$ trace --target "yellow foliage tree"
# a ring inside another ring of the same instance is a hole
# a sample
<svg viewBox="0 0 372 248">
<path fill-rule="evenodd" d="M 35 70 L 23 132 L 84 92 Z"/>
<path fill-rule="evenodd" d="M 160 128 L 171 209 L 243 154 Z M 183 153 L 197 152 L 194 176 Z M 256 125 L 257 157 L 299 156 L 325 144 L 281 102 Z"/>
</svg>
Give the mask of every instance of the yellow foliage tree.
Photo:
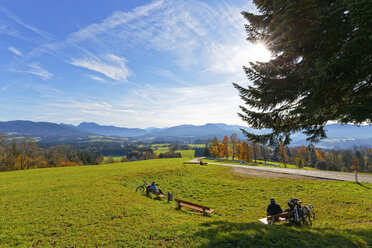
<svg viewBox="0 0 372 248">
<path fill-rule="evenodd" d="M 220 157 L 225 157 L 227 159 L 230 155 L 229 143 L 229 139 L 228 136 L 225 136 L 223 140 L 222 140 L 220 152 Z"/>
<path fill-rule="evenodd" d="M 210 152 L 212 156 L 217 158 L 218 156 L 219 158 L 220 154 L 221 145 L 217 138 L 218 137 L 214 137 L 214 139 L 212 141 L 210 148 Z"/>
<path fill-rule="evenodd" d="M 239 159 L 246 162 L 250 162 L 252 161 L 251 158 L 251 150 L 249 146 L 246 142 L 241 142 L 239 145 Z"/>
</svg>

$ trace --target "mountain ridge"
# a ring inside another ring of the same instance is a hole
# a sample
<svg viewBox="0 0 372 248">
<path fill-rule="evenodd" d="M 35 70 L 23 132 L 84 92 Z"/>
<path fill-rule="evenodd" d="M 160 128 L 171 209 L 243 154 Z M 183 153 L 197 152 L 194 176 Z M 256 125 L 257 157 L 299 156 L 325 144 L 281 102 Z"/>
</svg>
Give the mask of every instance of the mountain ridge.
<svg viewBox="0 0 372 248">
<path fill-rule="evenodd" d="M 151 127 L 146 129 L 118 127 L 110 125 L 102 125 L 92 122 L 83 122 L 78 125 L 66 124 L 62 123 L 60 124 L 48 122 L 36 122 L 20 120 L 12 121 L 0 122 L 0 132 L 7 133 L 12 137 L 87 137 L 96 135 L 103 136 L 111 136 L 125 138 L 129 138 L 144 142 L 164 141 L 167 142 L 193 142 L 196 140 L 206 140 L 211 139 L 215 136 L 221 140 L 225 135 L 229 136 L 233 133 L 236 133 L 240 139 L 245 139 L 240 129 L 243 129 L 247 131 L 262 134 L 269 130 L 255 130 L 251 128 L 238 125 L 230 125 L 222 123 L 207 123 L 203 125 L 197 125 L 187 124 L 164 128 Z M 325 126 L 328 138 L 324 139 L 318 143 L 318 146 L 331 147 L 351 147 L 354 145 L 363 145 L 372 146 L 372 125 L 357 126 L 351 125 L 330 124 Z M 300 133 L 296 133 L 292 135 L 292 146 L 304 145 L 308 144 L 305 134 Z"/>
</svg>

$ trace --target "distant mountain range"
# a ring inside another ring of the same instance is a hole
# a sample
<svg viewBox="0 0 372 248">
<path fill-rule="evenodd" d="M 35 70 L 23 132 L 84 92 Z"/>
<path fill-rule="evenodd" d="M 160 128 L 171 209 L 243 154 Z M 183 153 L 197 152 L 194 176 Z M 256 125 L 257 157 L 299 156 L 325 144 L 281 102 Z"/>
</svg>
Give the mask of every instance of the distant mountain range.
<svg viewBox="0 0 372 248">
<path fill-rule="evenodd" d="M 92 122 L 88 123 L 87 122 L 83 122 L 74 128 L 82 132 L 86 132 L 108 136 L 129 137 L 134 137 L 147 134 L 149 132 L 148 131 L 144 129 L 134 128 L 124 128 L 112 126 L 102 126 Z"/>
<path fill-rule="evenodd" d="M 265 133 L 265 130 L 256 130 L 246 127 L 235 125 L 229 125 L 221 123 L 210 123 L 198 126 L 194 125 L 183 125 L 166 128 L 150 128 L 146 129 L 109 126 L 100 125 L 92 122 L 90 123 L 84 122 L 76 126 L 69 124 L 60 124 L 45 122 L 19 121 L 10 121 L 6 122 L 0 122 L 0 133 L 6 133 L 11 137 L 31 137 L 36 138 L 40 143 L 89 142 L 89 138 L 97 140 L 97 136 L 101 136 L 102 141 L 108 140 L 108 137 L 116 137 L 113 141 L 120 142 L 131 140 L 136 140 L 144 142 L 154 142 L 158 141 L 173 142 L 177 141 L 182 142 L 193 142 L 196 140 L 206 140 L 211 139 L 216 135 L 220 140 L 226 135 L 230 136 L 231 134 L 236 133 L 240 139 L 245 139 L 240 129 L 244 129 L 250 132 L 261 133 Z M 327 134 L 328 138 L 323 140 L 316 145 L 325 148 L 337 147 L 344 148 L 351 147 L 355 145 L 363 145 L 372 147 L 372 125 L 362 126 L 331 124 L 326 126 Z M 292 136 L 292 146 L 307 145 L 306 136 L 301 133 L 297 133 Z"/>
</svg>

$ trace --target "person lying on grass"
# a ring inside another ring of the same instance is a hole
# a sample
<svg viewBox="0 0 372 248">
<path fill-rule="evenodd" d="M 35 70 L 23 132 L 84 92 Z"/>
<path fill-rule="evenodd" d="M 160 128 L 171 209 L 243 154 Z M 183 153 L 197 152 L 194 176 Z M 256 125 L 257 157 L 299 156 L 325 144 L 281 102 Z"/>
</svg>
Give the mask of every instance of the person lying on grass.
<svg viewBox="0 0 372 248">
<path fill-rule="evenodd" d="M 152 181 L 151 185 L 150 186 L 151 189 L 155 190 L 158 194 L 162 194 L 163 196 L 163 192 L 159 189 L 157 187 L 155 181 Z M 151 192 L 154 194 L 155 194 L 155 192 Z"/>
<path fill-rule="evenodd" d="M 268 205 L 267 212 L 268 217 L 267 220 L 268 224 L 271 220 L 271 218 L 275 218 L 274 221 L 275 222 L 279 221 L 279 217 L 283 217 L 285 218 L 288 214 L 289 213 L 284 213 L 279 205 L 276 203 L 274 198 L 270 198 L 270 202 L 272 202 Z"/>
</svg>

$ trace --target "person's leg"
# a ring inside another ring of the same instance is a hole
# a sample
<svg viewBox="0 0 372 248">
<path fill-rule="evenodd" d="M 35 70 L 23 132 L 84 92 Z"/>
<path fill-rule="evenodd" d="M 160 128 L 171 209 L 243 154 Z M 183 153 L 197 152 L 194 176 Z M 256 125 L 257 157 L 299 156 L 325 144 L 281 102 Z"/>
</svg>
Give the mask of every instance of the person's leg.
<svg viewBox="0 0 372 248">
<path fill-rule="evenodd" d="M 159 193 L 162 194 L 164 193 L 160 190 L 162 189 L 158 189 Z"/>
<path fill-rule="evenodd" d="M 271 222 L 272 216 L 268 216 L 267 219 L 267 223 L 270 224 Z"/>
</svg>

